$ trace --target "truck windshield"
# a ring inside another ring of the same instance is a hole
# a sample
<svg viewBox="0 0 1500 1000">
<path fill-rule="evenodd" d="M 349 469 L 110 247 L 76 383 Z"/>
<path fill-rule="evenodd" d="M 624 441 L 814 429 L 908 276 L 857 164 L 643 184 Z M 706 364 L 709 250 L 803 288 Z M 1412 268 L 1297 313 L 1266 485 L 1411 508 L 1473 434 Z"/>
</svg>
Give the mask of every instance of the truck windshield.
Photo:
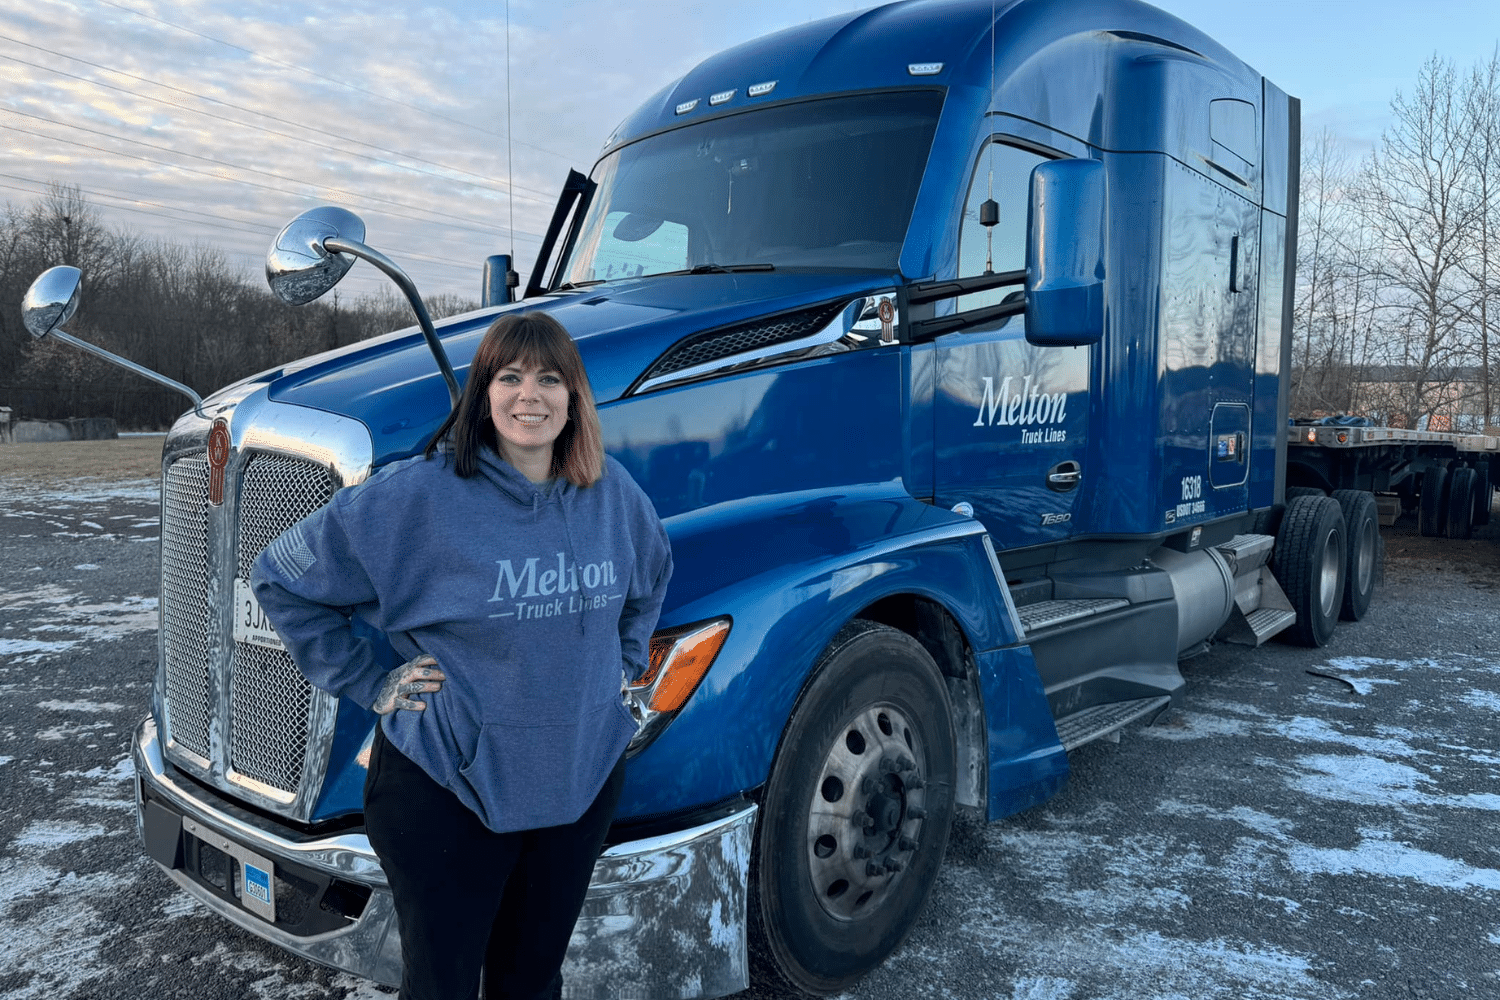
<svg viewBox="0 0 1500 1000">
<path fill-rule="evenodd" d="M 598 184 L 563 275 L 563 281 L 575 284 L 674 272 L 709 273 L 722 268 L 751 271 L 793 267 L 895 270 L 941 107 L 941 92 L 909 91 L 813 100 L 734 115 L 664 132 L 624 147 L 600 161 L 591 178 Z"/>
</svg>

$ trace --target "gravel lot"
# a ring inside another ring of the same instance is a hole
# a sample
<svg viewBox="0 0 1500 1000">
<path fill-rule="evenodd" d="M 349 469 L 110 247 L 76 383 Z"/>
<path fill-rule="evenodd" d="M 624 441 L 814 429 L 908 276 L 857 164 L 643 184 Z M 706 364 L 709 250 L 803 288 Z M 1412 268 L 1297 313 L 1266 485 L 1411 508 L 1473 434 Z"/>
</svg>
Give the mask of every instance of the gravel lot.
<svg viewBox="0 0 1500 1000">
<path fill-rule="evenodd" d="M 1182 665 L 1188 684 L 1179 708 L 1155 725 L 1075 752 L 1071 782 L 1052 802 L 997 824 L 960 823 L 931 904 L 903 950 L 846 996 L 853 998 L 949 997 L 1031 999 L 1500 997 L 1500 738 L 1499 522 L 1471 543 L 1433 542 L 1403 523 L 1387 530 L 1387 578 L 1366 621 L 1341 627 L 1327 649 L 1219 647 Z M 135 839 L 126 739 L 145 709 L 155 656 L 158 521 L 154 480 L 70 479 L 76 469 L 31 476 L 0 448 L 0 539 L 4 553 L 0 614 L 0 785 L 9 807 L 0 817 L 0 990 L 7 998 L 343 998 L 388 996 L 372 984 L 297 961 L 200 909 L 148 862 Z M 760 988 L 742 996 L 764 1000 L 779 994 Z"/>
</svg>

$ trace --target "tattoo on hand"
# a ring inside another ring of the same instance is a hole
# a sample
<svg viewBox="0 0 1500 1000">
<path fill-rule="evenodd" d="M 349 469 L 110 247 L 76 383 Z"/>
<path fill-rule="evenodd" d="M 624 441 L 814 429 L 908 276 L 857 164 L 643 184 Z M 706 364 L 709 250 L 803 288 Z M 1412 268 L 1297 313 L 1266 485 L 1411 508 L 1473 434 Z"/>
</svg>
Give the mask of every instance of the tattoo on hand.
<svg viewBox="0 0 1500 1000">
<path fill-rule="evenodd" d="M 398 710 L 424 711 L 426 706 L 424 700 L 411 696 L 438 692 L 446 678 L 431 655 L 423 654 L 405 663 L 386 674 L 372 707 L 377 714 L 385 715 Z"/>
</svg>

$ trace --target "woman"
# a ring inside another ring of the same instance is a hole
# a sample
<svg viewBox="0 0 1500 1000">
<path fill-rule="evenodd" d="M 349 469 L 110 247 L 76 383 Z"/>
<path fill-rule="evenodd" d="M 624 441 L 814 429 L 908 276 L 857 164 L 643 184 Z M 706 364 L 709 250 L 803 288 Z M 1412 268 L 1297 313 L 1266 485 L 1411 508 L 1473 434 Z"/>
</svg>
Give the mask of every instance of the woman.
<svg viewBox="0 0 1500 1000">
<path fill-rule="evenodd" d="M 391 464 L 278 537 L 258 559 L 251 582 L 263 608 L 310 682 L 380 713 L 364 792 L 367 833 L 390 881 L 401 934 L 404 1000 L 450 1000 L 477 995 L 481 969 L 490 1000 L 561 996 L 561 964 L 623 782 L 623 752 L 636 727 L 620 689 L 642 672 L 672 566 L 666 534 L 649 500 L 618 463 L 604 455 L 596 410 L 576 346 L 561 325 L 541 312 L 503 316 L 490 328 L 476 352 L 461 401 L 421 456 Z M 405 664 L 390 670 L 352 629 L 349 614 L 382 631 Z"/>
</svg>

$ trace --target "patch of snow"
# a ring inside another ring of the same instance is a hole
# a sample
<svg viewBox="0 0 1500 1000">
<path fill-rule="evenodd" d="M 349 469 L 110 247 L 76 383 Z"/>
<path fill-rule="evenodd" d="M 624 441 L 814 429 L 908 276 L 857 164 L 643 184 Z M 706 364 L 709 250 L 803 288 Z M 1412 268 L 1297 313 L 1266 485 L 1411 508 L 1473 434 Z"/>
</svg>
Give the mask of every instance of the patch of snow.
<svg viewBox="0 0 1500 1000">
<path fill-rule="evenodd" d="M 100 569 L 100 566 L 95 564 L 80 564 L 73 567 L 74 570 L 85 571 L 95 571 Z"/>
<path fill-rule="evenodd" d="M 0 639 L 0 655 L 8 659 L 14 664 L 35 664 L 51 656 L 65 652 L 78 645 L 78 641 L 64 641 L 48 642 L 32 640 Z"/>
<path fill-rule="evenodd" d="M 1012 986 L 1011 1000 L 1073 1000 L 1077 984 L 1070 980 L 1051 976 L 1023 976 L 1016 979 Z"/>
<path fill-rule="evenodd" d="M 77 874 L 39 866 L 28 859 L 26 863 L 0 862 L 0 912 L 8 942 L 31 942 L 32 947 L 8 947 L 0 951 L 0 971 L 10 982 L 6 994 L 7 1000 L 49 1000 L 64 996 L 85 995 L 84 986 L 114 971 L 111 963 L 100 958 L 103 946 L 120 931 L 117 923 L 101 916 L 94 906 L 98 900 L 116 898 L 136 879 L 136 872 Z M 17 904 L 25 902 L 24 916 L 19 916 Z"/>
<path fill-rule="evenodd" d="M 1430 755 L 1430 751 L 1416 750 L 1402 740 L 1355 736 L 1344 733 L 1324 720 L 1298 716 L 1286 722 L 1267 727 L 1270 731 L 1297 742 L 1343 744 L 1370 754 L 1398 757 L 1413 757 L 1421 755 Z"/>
<path fill-rule="evenodd" d="M 13 847 L 47 850 L 107 835 L 111 832 L 98 824 L 85 824 L 69 821 L 32 821 L 12 842 Z"/>
<path fill-rule="evenodd" d="M 57 711 L 106 712 L 113 712 L 122 710 L 124 706 L 116 703 L 108 702 L 95 702 L 83 700 L 73 701 L 48 700 L 38 703 L 39 708 Z"/>
<path fill-rule="evenodd" d="M 1500 870 L 1474 867 L 1462 862 L 1387 839 L 1376 837 L 1364 840 L 1354 849 L 1332 849 L 1298 845 L 1289 850 L 1288 859 L 1294 869 L 1304 874 L 1365 875 L 1391 879 L 1410 879 L 1441 888 L 1458 890 L 1476 888 L 1500 892 Z"/>
<path fill-rule="evenodd" d="M 1476 708 L 1500 713 L 1500 694 L 1485 690 L 1473 689 L 1463 695 L 1461 699 L 1464 703 Z"/>
<path fill-rule="evenodd" d="M 1156 811 L 1165 815 L 1182 816 L 1198 816 L 1237 823 L 1265 836 L 1277 840 L 1286 838 L 1294 825 L 1292 821 L 1278 817 L 1244 806 L 1236 806 L 1227 810 L 1220 810 L 1204 805 L 1169 799 L 1158 804 Z"/>
<path fill-rule="evenodd" d="M 1147 737 L 1172 741 L 1182 741 L 1231 736 L 1242 736 L 1250 731 L 1250 724 L 1244 720 L 1227 718 L 1195 712 L 1179 712 L 1164 722 L 1139 730 L 1140 734 Z"/>
<path fill-rule="evenodd" d="M 103 526 L 95 522 L 86 520 L 80 522 L 82 526 L 94 528 L 99 531 L 103 531 L 104 530 Z"/>
</svg>

